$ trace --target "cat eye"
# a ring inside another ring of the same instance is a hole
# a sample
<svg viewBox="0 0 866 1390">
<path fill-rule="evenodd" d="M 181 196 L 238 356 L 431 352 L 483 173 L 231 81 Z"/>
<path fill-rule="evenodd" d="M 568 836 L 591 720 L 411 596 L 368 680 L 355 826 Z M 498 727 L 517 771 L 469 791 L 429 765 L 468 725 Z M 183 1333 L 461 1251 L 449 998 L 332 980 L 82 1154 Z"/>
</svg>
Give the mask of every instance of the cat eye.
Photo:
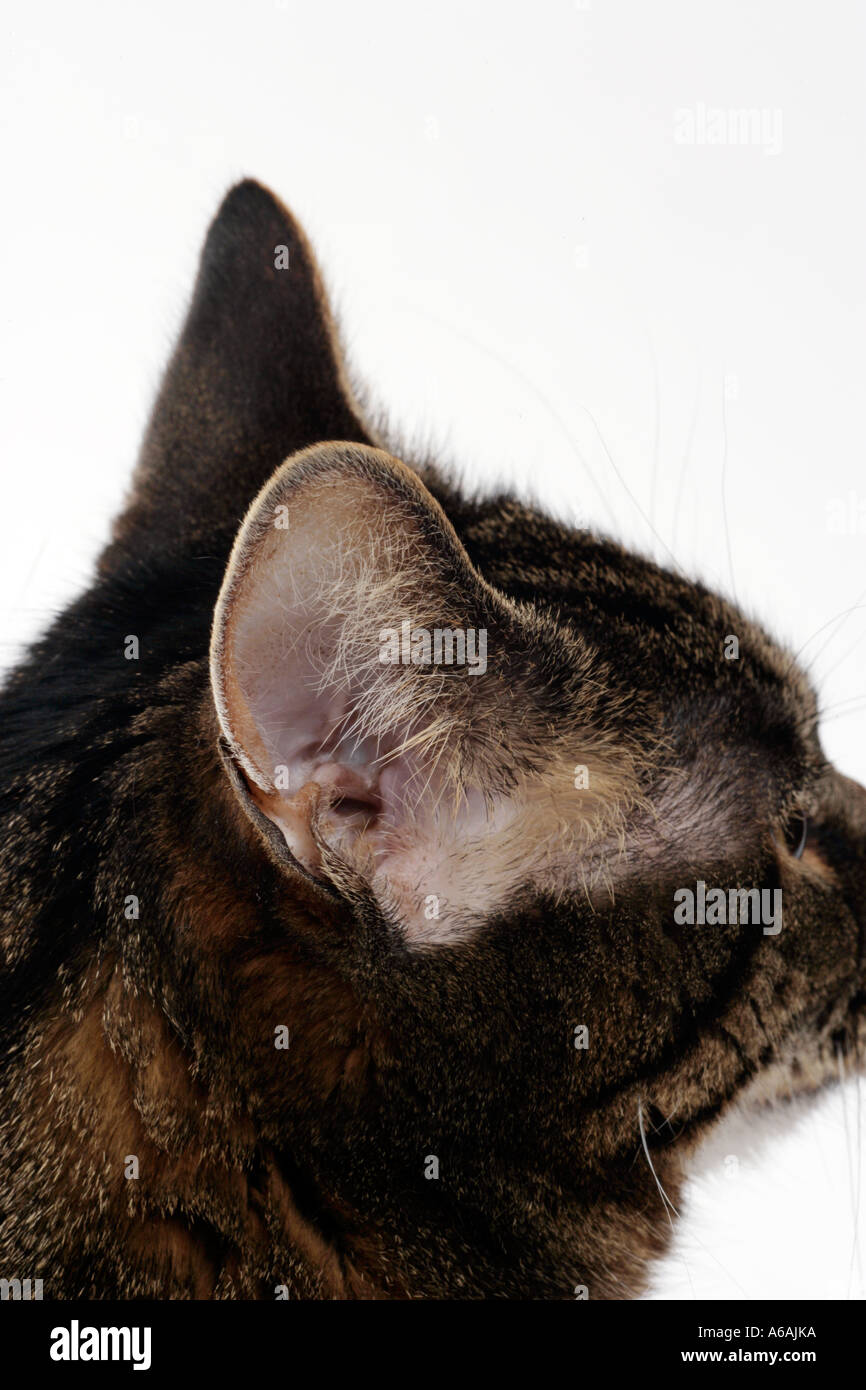
<svg viewBox="0 0 866 1390">
<path fill-rule="evenodd" d="M 802 857 L 807 841 L 809 826 L 808 818 L 802 813 L 796 812 L 789 817 L 785 829 L 785 841 L 788 849 L 794 858 L 798 859 Z"/>
</svg>

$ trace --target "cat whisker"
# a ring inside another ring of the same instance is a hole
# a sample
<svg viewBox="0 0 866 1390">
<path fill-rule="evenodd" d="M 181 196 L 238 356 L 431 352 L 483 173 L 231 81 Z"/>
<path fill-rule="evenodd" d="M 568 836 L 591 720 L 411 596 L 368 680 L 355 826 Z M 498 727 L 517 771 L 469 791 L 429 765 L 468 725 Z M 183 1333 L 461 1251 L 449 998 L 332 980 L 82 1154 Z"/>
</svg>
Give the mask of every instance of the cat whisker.
<svg viewBox="0 0 866 1390">
<path fill-rule="evenodd" d="M 737 600 L 736 582 L 735 582 L 727 504 L 728 433 L 726 400 L 725 389 L 723 383 L 722 400 L 722 413 L 723 447 L 721 479 L 721 491 L 722 511 L 725 533 L 726 546 L 732 594 L 735 604 Z"/>
<path fill-rule="evenodd" d="M 480 352 L 497 362 L 526 386 L 541 404 L 559 428 L 588 477 L 595 491 L 604 505 L 613 527 L 617 527 L 617 520 L 609 499 L 599 483 L 588 461 L 561 415 L 549 398 L 519 367 L 488 344 L 482 342 L 473 335 L 413 304 L 405 305 L 411 312 L 437 324 L 475 348 Z"/>
<path fill-rule="evenodd" d="M 637 1111 L 639 1127 L 642 1145 L 645 1156 L 663 1203 L 672 1230 L 674 1225 L 671 1219 L 671 1212 L 675 1216 L 679 1216 L 677 1209 L 667 1195 L 653 1165 L 647 1141 L 643 1115 L 642 1100 L 638 1099 Z"/>
<path fill-rule="evenodd" d="M 691 416 L 685 451 L 681 467 L 677 486 L 672 527 L 671 544 L 673 551 L 676 551 L 680 513 L 686 475 L 688 467 L 690 463 L 699 412 L 702 378 L 699 371 L 697 386 L 693 408 Z"/>
<path fill-rule="evenodd" d="M 658 473 L 660 449 L 661 422 L 660 387 L 658 361 L 651 337 L 648 342 L 653 372 L 653 387 L 654 425 L 652 459 L 650 486 L 650 517 L 653 527 L 655 527 Z"/>
<path fill-rule="evenodd" d="M 838 629 L 825 642 L 810 659 L 806 670 L 811 670 L 825 648 L 838 633 L 843 623 L 853 612 L 866 607 L 862 600 L 866 597 L 866 589 L 859 597 L 856 603 L 834 615 L 811 634 L 793 656 L 787 669 L 790 673 L 809 644 L 827 628 L 842 619 Z"/>
<path fill-rule="evenodd" d="M 652 1162 L 646 1137 L 646 1132 L 644 1124 L 642 1102 L 639 1097 L 637 1108 L 638 1120 L 643 1151 L 659 1192 L 661 1196 L 666 1214 L 672 1226 L 671 1213 L 679 1217 L 677 1209 L 666 1194 Z M 749 1298 L 748 1293 L 708 1246 L 692 1233 L 691 1237 L 718 1266 L 721 1271 L 725 1274 L 740 1291 L 744 1298 Z M 693 1298 L 695 1297 L 694 1288 L 688 1266 L 683 1258 L 683 1263 L 691 1285 Z"/>
<path fill-rule="evenodd" d="M 655 1170 L 648 1147 L 644 1125 L 642 1102 L 639 1097 L 637 1107 L 637 1113 L 643 1151 L 660 1195 L 666 1216 L 673 1231 L 673 1224 L 671 1213 L 675 1216 L 679 1216 L 678 1211 L 667 1195 Z M 684 1257 L 680 1255 L 692 1292 L 692 1299 L 696 1298 L 695 1290 L 690 1271 Z"/>
<path fill-rule="evenodd" d="M 861 714 L 866 708 L 866 701 L 862 701 L 845 708 L 832 707 L 834 711 L 827 719 L 823 713 L 816 717 L 814 724 L 828 724 L 840 719 L 854 715 Z"/>
<path fill-rule="evenodd" d="M 832 673 L 834 671 L 847 660 L 852 653 L 866 637 L 866 632 L 863 632 L 848 648 L 841 658 L 824 673 L 823 679 L 826 681 Z"/>
<path fill-rule="evenodd" d="M 615 461 L 593 414 L 586 405 L 580 406 L 589 419 L 595 430 L 605 455 L 617 478 L 638 513 L 662 548 L 666 551 L 674 568 L 683 577 L 685 572 L 670 548 L 661 536 L 627 484 Z"/>
</svg>

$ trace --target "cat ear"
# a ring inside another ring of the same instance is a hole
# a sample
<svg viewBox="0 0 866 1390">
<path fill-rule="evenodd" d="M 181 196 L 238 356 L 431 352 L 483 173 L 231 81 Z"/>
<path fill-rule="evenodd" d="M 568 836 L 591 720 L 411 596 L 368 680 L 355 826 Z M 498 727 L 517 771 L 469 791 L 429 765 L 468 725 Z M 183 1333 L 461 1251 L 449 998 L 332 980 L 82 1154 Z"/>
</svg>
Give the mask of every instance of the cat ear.
<svg viewBox="0 0 866 1390">
<path fill-rule="evenodd" d="M 209 229 L 187 318 L 161 386 L 145 436 L 130 505 L 118 523 L 117 536 L 140 546 L 181 547 L 211 555 L 222 534 L 229 545 L 249 502 L 283 458 L 321 438 L 367 439 L 345 377 L 335 331 L 316 263 L 301 227 L 271 192 L 250 179 L 230 190 Z"/>
<path fill-rule="evenodd" d="M 442 510 L 411 471 L 387 453 L 346 443 L 321 445 L 298 454 L 279 469 L 252 506 L 236 541 L 215 613 L 211 650 L 212 688 L 222 733 L 261 813 L 278 829 L 294 859 L 310 874 L 339 886 L 361 874 L 386 910 L 412 940 L 449 940 L 466 932 L 530 872 L 529 860 L 550 862 L 551 846 L 568 854 L 577 827 L 612 791 L 616 778 L 608 751 L 585 734 L 582 763 L 592 762 L 597 781 L 592 791 L 576 790 L 573 774 L 580 653 L 556 651 L 563 641 L 481 580 Z"/>
</svg>

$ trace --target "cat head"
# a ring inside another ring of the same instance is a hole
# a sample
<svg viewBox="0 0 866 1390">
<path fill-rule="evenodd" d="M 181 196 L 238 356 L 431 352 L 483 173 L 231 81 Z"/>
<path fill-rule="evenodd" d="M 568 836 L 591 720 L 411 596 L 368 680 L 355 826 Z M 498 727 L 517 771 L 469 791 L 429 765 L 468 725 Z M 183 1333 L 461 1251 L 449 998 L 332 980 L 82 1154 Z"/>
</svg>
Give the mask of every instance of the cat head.
<svg viewBox="0 0 866 1390">
<path fill-rule="evenodd" d="M 665 1213 L 635 1156 L 653 1147 L 656 1169 L 739 1097 L 820 1085 L 856 1047 L 863 1025 L 866 793 L 828 765 L 818 740 L 815 696 L 794 658 L 722 597 L 591 532 L 571 529 L 508 496 L 469 500 L 431 465 L 412 467 L 363 423 L 338 350 L 315 262 L 296 222 L 266 190 L 247 182 L 230 193 L 209 234 L 191 312 L 151 422 L 133 497 L 106 560 L 149 546 L 159 564 L 206 548 L 228 556 L 213 617 L 201 747 L 213 762 L 212 813 L 226 844 L 225 895 L 245 894 L 246 909 L 199 948 L 219 956 L 225 1001 L 201 1004 L 231 1042 L 232 1073 L 275 1144 L 311 1145 L 344 1201 L 387 1225 L 390 1201 L 418 1201 L 417 1229 L 438 1240 L 424 1156 L 438 1155 L 450 1199 L 528 1230 L 534 1202 L 546 1211 L 546 1239 L 576 1262 L 569 1233 L 588 1204 L 601 1231 L 614 1204 L 639 1188 L 647 1233 Z M 326 1135 L 353 1148 L 346 1173 L 327 1157 Z M 289 1068 L 272 1042 L 280 1024 L 297 1040 Z M 301 1116 L 315 1116 L 315 1140 L 301 1138 Z"/>
</svg>

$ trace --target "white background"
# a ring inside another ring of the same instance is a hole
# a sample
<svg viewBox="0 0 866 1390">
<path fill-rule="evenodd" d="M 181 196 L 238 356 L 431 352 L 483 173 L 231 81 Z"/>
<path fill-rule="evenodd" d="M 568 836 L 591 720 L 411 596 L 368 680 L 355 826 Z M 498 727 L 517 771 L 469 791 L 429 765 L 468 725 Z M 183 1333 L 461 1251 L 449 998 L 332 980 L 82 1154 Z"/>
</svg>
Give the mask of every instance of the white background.
<svg viewBox="0 0 866 1390">
<path fill-rule="evenodd" d="M 288 0 L 151 0 L 146 4 L 47 1 L 7 6 L 3 42 L 2 427 L 2 661 L 82 586 L 126 485 L 150 401 L 186 302 L 204 229 L 227 185 L 246 173 L 267 181 L 304 221 L 334 293 L 353 365 L 409 438 L 436 442 L 472 482 L 508 481 L 573 520 L 594 524 L 725 589 L 810 660 L 826 711 L 824 744 L 843 769 L 866 781 L 866 551 L 864 459 L 864 7 L 853 0 L 596 1 L 303 4 Z M 660 1295 L 863 1297 L 859 1094 L 853 1084 L 822 1102 L 753 1157 L 742 1133 L 692 1191 L 676 1254 L 658 1274 Z M 762 112 L 757 139 L 683 143 L 702 110 Z"/>
</svg>

